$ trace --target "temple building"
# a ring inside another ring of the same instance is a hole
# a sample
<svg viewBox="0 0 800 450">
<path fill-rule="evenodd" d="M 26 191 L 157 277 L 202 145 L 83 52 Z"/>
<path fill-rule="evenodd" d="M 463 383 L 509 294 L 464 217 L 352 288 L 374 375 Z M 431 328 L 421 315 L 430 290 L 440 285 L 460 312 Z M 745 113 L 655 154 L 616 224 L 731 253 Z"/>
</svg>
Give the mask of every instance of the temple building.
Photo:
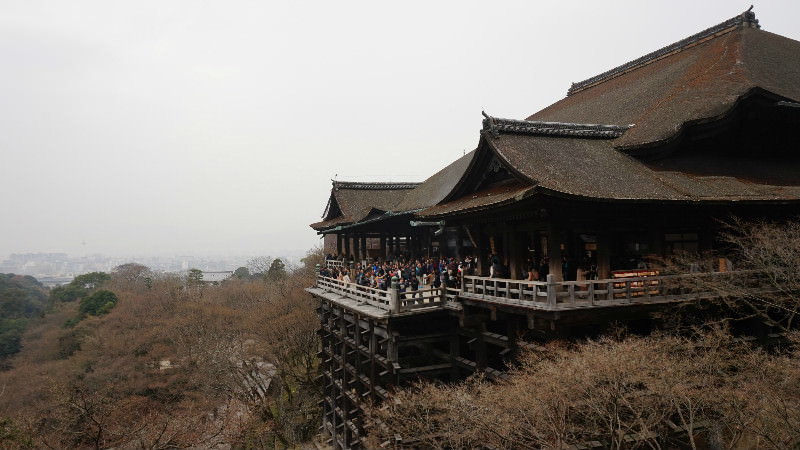
<svg viewBox="0 0 800 450">
<path fill-rule="evenodd" d="M 311 226 L 321 234 L 337 237 L 336 252 L 359 260 L 402 252 L 417 256 L 475 256 L 481 262 L 480 273 L 488 274 L 487 260 L 495 253 L 509 265 L 511 279 L 522 275 L 526 260 L 548 258 L 550 271 L 561 280 L 574 279 L 574 273 L 561 273 L 563 259 L 592 267 L 596 278 L 608 278 L 612 271 L 641 268 L 649 257 L 662 257 L 677 249 L 701 252 L 714 248 L 719 223 L 733 216 L 745 218 L 782 218 L 800 214 L 800 152 L 793 127 L 800 124 L 800 42 L 761 30 L 753 12 L 748 11 L 725 22 L 570 87 L 565 98 L 523 120 L 503 119 L 486 115 L 476 149 L 420 184 L 334 182 L 324 220 Z M 376 239 L 378 251 L 367 254 L 365 240 Z"/>
<path fill-rule="evenodd" d="M 391 388 L 421 377 L 455 381 L 477 371 L 499 378 L 521 335 L 559 336 L 606 321 L 641 318 L 658 307 L 710 298 L 697 279 L 718 273 L 663 275 L 652 270 L 653 262 L 681 250 L 698 255 L 720 248 L 719 231 L 735 217 L 747 220 L 782 220 L 800 217 L 800 49 L 800 42 L 762 30 L 751 9 L 722 23 L 572 86 L 561 100 L 520 121 L 485 114 L 476 148 L 421 183 L 359 183 L 334 181 L 323 220 L 311 226 L 325 237 L 341 265 L 396 257 L 472 257 L 478 260 L 476 274 L 463 277 L 458 287 L 427 288 L 418 295 L 354 285 L 322 276 L 307 291 L 321 300 L 322 369 L 326 393 L 323 424 L 335 448 L 358 447 L 361 439 L 360 410 L 363 400 L 382 400 Z M 503 279 L 489 278 L 490 262 L 501 260 L 507 269 Z M 543 271 L 540 281 L 523 280 L 531 264 Z"/>
</svg>

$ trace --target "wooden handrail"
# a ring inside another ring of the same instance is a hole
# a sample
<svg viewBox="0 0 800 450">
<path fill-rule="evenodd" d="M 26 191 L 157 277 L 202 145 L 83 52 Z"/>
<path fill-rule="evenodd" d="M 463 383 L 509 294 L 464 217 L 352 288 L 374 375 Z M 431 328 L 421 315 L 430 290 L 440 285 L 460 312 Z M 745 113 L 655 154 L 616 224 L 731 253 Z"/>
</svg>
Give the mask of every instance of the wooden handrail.
<svg viewBox="0 0 800 450">
<path fill-rule="evenodd" d="M 443 288 L 432 288 L 401 292 L 390 288 L 385 290 L 344 282 L 317 274 L 317 287 L 336 293 L 355 301 L 373 306 L 392 313 L 405 312 L 428 307 L 439 307 L 449 304 L 454 305 L 464 299 L 506 304 L 542 310 L 562 310 L 634 304 L 664 303 L 694 299 L 718 297 L 717 293 L 707 287 L 708 280 L 723 278 L 738 280 L 745 286 L 751 286 L 754 291 L 763 289 L 759 274 L 754 271 L 695 273 L 578 281 L 556 281 L 550 274 L 547 281 L 535 281 L 504 279 L 474 276 L 463 276 L 461 289 Z"/>
<path fill-rule="evenodd" d="M 390 288 L 385 290 L 366 286 L 362 286 L 355 283 L 345 283 L 339 280 L 317 274 L 316 279 L 316 286 L 330 292 L 334 292 L 350 299 L 376 307 L 389 312 L 397 313 L 409 311 L 421 308 L 444 306 L 443 293 L 442 288 L 433 288 L 401 292 L 399 290 Z"/>
<path fill-rule="evenodd" d="M 466 276 L 462 281 L 461 297 L 500 303 L 511 304 L 546 310 L 557 310 L 609 306 L 622 304 L 661 303 L 687 299 L 712 297 L 717 296 L 713 291 L 705 288 L 705 281 L 720 278 L 741 279 L 744 283 L 757 278 L 758 274 L 754 271 L 695 273 L 578 281 L 555 281 L 553 276 L 549 275 L 547 281 L 536 281 L 501 279 L 475 276 Z"/>
</svg>

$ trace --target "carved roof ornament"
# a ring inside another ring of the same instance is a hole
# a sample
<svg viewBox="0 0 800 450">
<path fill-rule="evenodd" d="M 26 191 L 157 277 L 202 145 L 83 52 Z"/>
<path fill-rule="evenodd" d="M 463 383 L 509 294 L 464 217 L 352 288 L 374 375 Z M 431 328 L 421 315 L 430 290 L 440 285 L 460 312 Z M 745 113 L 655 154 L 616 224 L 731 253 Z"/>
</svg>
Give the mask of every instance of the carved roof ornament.
<svg viewBox="0 0 800 450">
<path fill-rule="evenodd" d="M 539 135 L 615 139 L 619 137 L 634 125 L 611 125 L 532 121 L 496 118 L 481 112 L 484 116 L 483 125 L 483 131 L 487 132 L 496 138 L 502 133 L 512 134 Z"/>
<path fill-rule="evenodd" d="M 740 27 L 760 28 L 759 21 L 755 18 L 752 4 L 748 10 L 728 20 L 674 43 L 610 70 L 585 80 L 572 84 L 567 93 L 567 97 L 585 89 L 646 65 L 672 54 L 693 46 L 720 35 L 728 33 Z"/>
</svg>

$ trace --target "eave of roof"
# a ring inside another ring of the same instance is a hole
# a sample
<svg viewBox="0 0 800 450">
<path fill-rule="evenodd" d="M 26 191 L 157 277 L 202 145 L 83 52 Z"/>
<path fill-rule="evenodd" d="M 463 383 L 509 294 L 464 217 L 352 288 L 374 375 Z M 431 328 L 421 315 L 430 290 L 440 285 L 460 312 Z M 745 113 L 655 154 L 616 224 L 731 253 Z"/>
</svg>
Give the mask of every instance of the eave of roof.
<svg viewBox="0 0 800 450">
<path fill-rule="evenodd" d="M 611 141 L 594 139 L 540 136 L 501 135 L 497 137 L 486 136 L 486 151 L 491 150 L 509 166 L 513 167 L 543 194 L 608 201 L 702 202 L 706 201 L 721 202 L 747 201 L 762 202 L 800 200 L 800 186 L 779 186 L 743 180 L 728 176 L 695 176 L 678 172 L 663 172 L 655 171 L 636 159 L 621 152 L 611 145 Z"/>
<path fill-rule="evenodd" d="M 427 208 L 417 213 L 416 216 L 420 218 L 435 218 L 453 215 L 471 213 L 502 206 L 522 200 L 533 194 L 536 189 L 536 186 L 515 184 L 510 185 L 495 187 L 480 191 L 467 196 Z"/>
</svg>

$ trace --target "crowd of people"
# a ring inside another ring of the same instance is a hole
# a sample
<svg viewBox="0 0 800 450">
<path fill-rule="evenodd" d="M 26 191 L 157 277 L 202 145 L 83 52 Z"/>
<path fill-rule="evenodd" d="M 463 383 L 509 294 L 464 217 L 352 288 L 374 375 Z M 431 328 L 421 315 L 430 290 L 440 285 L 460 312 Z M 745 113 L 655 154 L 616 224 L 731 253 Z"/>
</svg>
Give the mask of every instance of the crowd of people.
<svg viewBox="0 0 800 450">
<path fill-rule="evenodd" d="M 377 259 L 365 264 L 355 263 L 352 268 L 331 266 L 327 265 L 321 269 L 320 275 L 336 279 L 344 283 L 354 283 L 360 286 L 365 286 L 383 290 L 390 288 L 393 277 L 397 277 L 398 290 L 402 292 L 418 290 L 426 286 L 456 288 L 461 286 L 461 277 L 474 274 L 476 269 L 476 261 L 470 257 L 459 260 L 452 258 L 422 258 L 414 259 L 401 254 L 400 256 L 386 260 Z M 334 259 L 329 254 L 328 259 Z"/>
</svg>

